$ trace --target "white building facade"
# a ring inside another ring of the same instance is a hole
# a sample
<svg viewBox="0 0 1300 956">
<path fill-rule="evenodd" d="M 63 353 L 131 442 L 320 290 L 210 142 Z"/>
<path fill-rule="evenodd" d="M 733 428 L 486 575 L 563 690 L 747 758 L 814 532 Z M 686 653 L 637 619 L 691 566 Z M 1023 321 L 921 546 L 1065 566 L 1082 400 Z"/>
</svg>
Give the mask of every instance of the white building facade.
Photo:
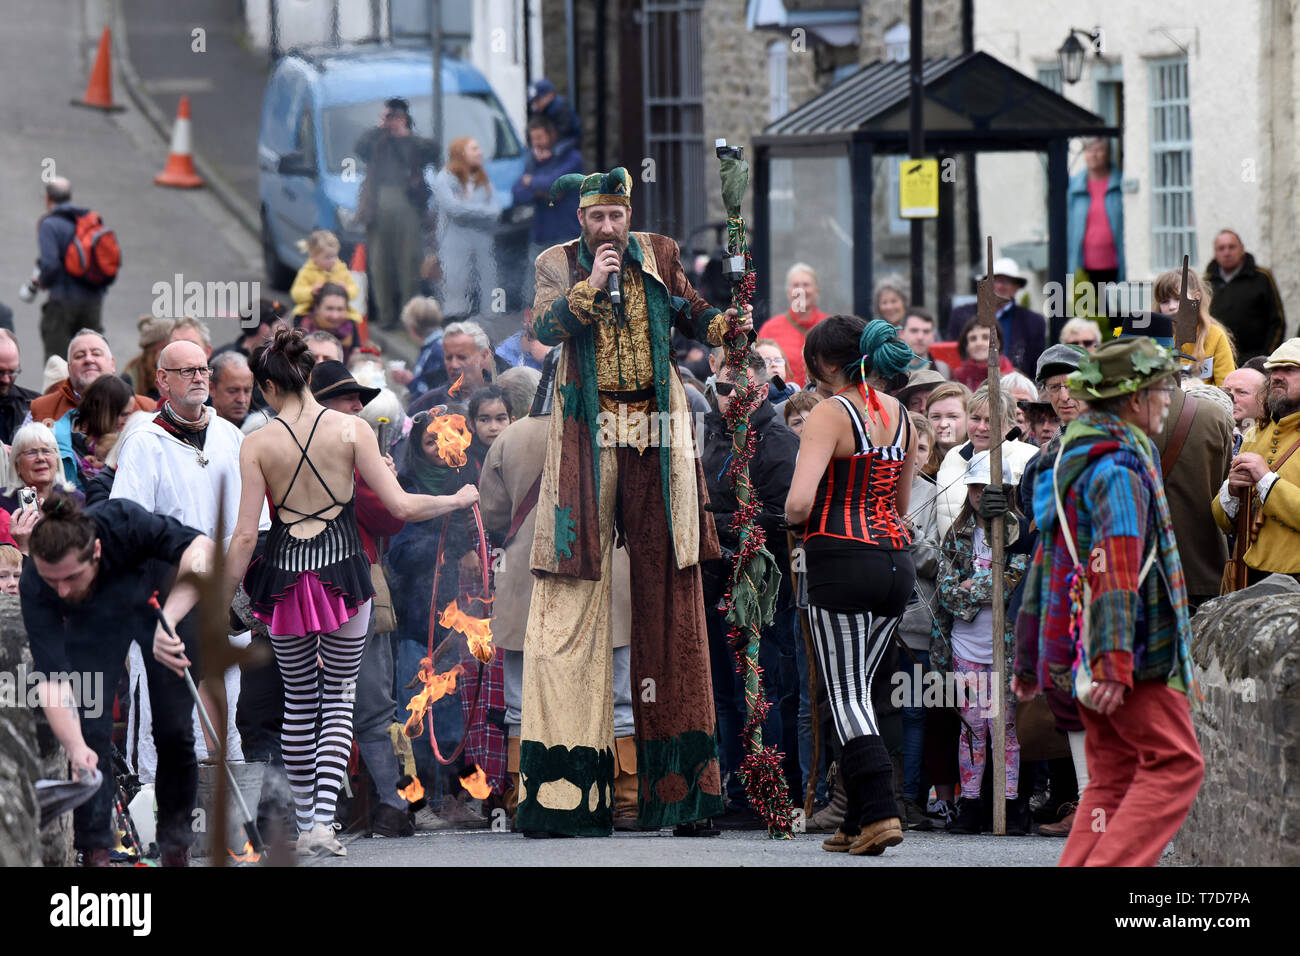
<svg viewBox="0 0 1300 956">
<path fill-rule="evenodd" d="M 1162 271 L 1179 266 L 1184 252 L 1198 273 L 1213 259 L 1213 237 L 1223 227 L 1235 230 L 1259 264 L 1272 269 L 1286 305 L 1299 290 L 1296 265 L 1297 165 L 1292 120 L 1297 78 L 1293 65 L 1297 26 L 1286 0 L 1253 0 L 1231 5 L 1205 0 L 1170 4 L 1093 0 L 1086 5 L 1060 0 L 981 0 L 975 3 L 975 45 L 1124 129 L 1115 160 L 1122 163 L 1125 259 L 1129 282 L 1151 281 Z M 1002 249 L 1046 241 L 1046 160 L 1035 154 L 984 154 L 978 160 L 981 227 Z M 1062 85 L 1057 52 L 1071 27 L 1104 33 L 1100 59 L 1089 50 L 1080 82 Z M 1081 141 L 1071 145 L 1071 176 L 1084 168 Z M 1031 267 L 1042 269 L 1044 256 L 1025 255 Z M 1041 283 L 1031 283 L 1035 305 L 1042 304 Z"/>
</svg>

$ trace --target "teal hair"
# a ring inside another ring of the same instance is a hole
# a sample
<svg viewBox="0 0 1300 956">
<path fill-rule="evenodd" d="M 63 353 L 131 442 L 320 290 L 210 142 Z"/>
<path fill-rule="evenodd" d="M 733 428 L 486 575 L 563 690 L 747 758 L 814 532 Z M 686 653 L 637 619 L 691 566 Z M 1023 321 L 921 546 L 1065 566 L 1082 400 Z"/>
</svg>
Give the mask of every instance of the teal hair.
<svg viewBox="0 0 1300 956">
<path fill-rule="evenodd" d="M 865 381 L 868 375 L 874 371 L 880 378 L 888 381 L 906 370 L 915 357 L 910 347 L 897 336 L 897 328 L 885 320 L 877 319 L 868 322 L 861 333 L 858 344 L 860 357 L 844 367 L 851 380 Z"/>
</svg>

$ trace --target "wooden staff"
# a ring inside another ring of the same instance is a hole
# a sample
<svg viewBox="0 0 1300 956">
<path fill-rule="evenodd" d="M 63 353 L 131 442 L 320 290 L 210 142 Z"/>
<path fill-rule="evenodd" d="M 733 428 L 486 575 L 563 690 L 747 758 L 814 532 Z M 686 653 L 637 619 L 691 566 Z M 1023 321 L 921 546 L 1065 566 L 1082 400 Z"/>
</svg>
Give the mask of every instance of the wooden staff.
<svg viewBox="0 0 1300 956">
<path fill-rule="evenodd" d="M 805 822 L 813 815 L 817 785 L 820 777 L 821 745 L 821 724 L 818 699 L 817 661 L 811 635 L 807 609 L 795 606 L 808 662 L 808 674 L 812 746 L 809 777 L 806 783 L 804 806 Z M 787 531 L 788 553 L 791 557 L 791 584 L 795 594 L 796 606 L 798 588 L 794 570 L 794 556 L 800 546 L 792 532 Z"/>
<path fill-rule="evenodd" d="M 990 520 L 992 616 L 993 684 L 989 696 L 995 708 L 992 739 L 990 743 L 994 789 L 993 824 L 995 835 L 1006 835 L 1006 779 L 1005 775 L 1006 745 L 1006 724 L 1004 682 L 1006 667 L 1004 640 L 1005 622 L 1004 587 L 1004 517 L 1000 515 Z M 1001 446 L 1003 425 L 998 340 L 994 332 L 997 328 L 996 312 L 1001 302 L 993 288 L 992 241 L 988 236 L 986 252 L 986 277 L 977 282 L 979 319 L 990 327 L 990 345 L 988 357 L 988 372 L 990 448 L 989 452 L 990 484 L 1001 487 L 1003 477 Z"/>
</svg>

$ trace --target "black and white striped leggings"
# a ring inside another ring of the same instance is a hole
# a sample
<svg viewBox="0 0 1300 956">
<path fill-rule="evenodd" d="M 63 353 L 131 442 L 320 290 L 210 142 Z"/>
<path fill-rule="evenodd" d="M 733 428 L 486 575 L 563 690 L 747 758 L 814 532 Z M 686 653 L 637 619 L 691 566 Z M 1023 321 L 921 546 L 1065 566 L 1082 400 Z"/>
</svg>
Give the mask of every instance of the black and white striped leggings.
<svg viewBox="0 0 1300 956">
<path fill-rule="evenodd" d="M 816 537 L 806 545 L 809 591 L 809 620 L 818 661 L 826 686 L 836 730 L 842 743 L 864 736 L 879 736 L 880 730 L 872 704 L 872 684 L 878 667 L 899 624 L 916 580 L 910 552 L 847 546 L 837 543 L 828 547 L 818 547 Z"/>
<path fill-rule="evenodd" d="M 347 771 L 352 739 L 352 717 L 359 668 L 364 653 L 371 614 L 370 600 L 359 607 L 356 614 L 337 630 L 329 634 L 291 635 L 270 635 L 284 687 L 284 717 L 281 735 L 283 763 L 294 799 L 298 828 L 303 831 L 311 830 L 315 823 L 333 824 L 338 793 Z M 318 653 L 323 666 L 323 682 L 317 662 Z"/>
</svg>

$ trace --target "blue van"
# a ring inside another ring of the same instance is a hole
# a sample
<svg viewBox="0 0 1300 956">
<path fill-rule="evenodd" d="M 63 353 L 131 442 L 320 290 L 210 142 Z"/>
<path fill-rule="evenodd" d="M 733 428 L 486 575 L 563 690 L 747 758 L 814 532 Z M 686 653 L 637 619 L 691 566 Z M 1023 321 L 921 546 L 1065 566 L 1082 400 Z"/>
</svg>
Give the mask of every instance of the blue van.
<svg viewBox="0 0 1300 956">
<path fill-rule="evenodd" d="M 365 238 L 354 217 L 365 166 L 355 154 L 355 144 L 362 133 L 378 124 L 385 99 L 398 96 L 409 100 L 415 132 L 428 137 L 432 126 L 432 63 L 429 49 L 361 45 L 292 51 L 278 61 L 265 89 L 259 136 L 259 192 L 262 244 L 267 278 L 272 287 L 287 290 L 306 257 L 296 245 L 316 229 L 329 229 L 341 238 L 345 258 Z M 482 147 L 488 176 L 505 205 L 497 234 L 498 262 L 519 261 L 526 246 L 533 206 L 513 206 L 512 187 L 525 167 L 525 148 L 489 83 L 473 66 L 446 55 L 442 60 L 444 149 L 455 137 L 473 136 Z M 434 170 L 426 169 L 426 178 L 432 184 Z"/>
</svg>

